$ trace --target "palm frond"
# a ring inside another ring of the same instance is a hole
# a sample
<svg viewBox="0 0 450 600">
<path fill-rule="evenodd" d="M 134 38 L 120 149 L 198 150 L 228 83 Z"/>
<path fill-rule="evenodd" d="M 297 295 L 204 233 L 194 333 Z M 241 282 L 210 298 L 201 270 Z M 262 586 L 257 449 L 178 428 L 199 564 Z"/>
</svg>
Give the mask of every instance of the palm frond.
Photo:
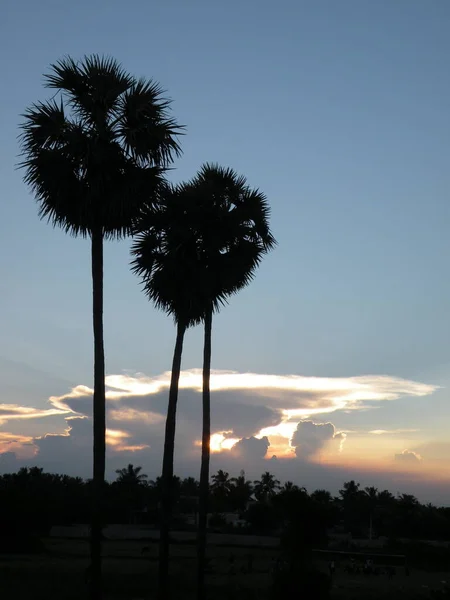
<svg viewBox="0 0 450 600">
<path fill-rule="evenodd" d="M 124 93 L 119 102 L 117 109 L 118 117 L 115 123 L 116 135 L 122 140 L 127 152 L 136 159 L 149 161 L 156 165 L 167 166 L 176 157 L 181 155 L 181 148 L 177 140 L 178 136 L 182 135 L 184 127 L 177 124 L 175 120 L 169 117 L 169 112 L 171 101 L 163 97 L 163 90 L 158 84 L 152 81 L 139 80 Z"/>
<path fill-rule="evenodd" d="M 85 57 L 82 61 L 77 62 L 71 57 L 64 58 L 52 65 L 50 73 L 44 76 L 46 81 L 46 86 L 55 89 L 65 94 L 68 102 L 76 115 L 92 125 L 107 124 L 108 112 L 114 108 L 120 96 L 134 84 L 134 78 L 125 72 L 122 66 L 113 58 L 94 55 Z"/>
<path fill-rule="evenodd" d="M 46 102 L 38 103 L 33 105 L 22 115 L 25 120 L 22 126 L 22 132 L 20 139 L 23 148 L 26 153 L 38 152 L 41 148 L 54 147 L 64 143 L 64 137 L 69 125 L 65 115 L 64 107 L 61 101 L 59 104 L 54 100 Z"/>
<path fill-rule="evenodd" d="M 90 232 L 83 224 L 83 215 L 79 214 L 78 199 L 84 195 L 83 184 L 78 177 L 72 160 L 58 150 L 49 148 L 42 151 L 35 156 L 30 156 L 22 164 L 26 169 L 24 180 L 31 188 L 39 204 L 39 217 L 46 219 L 54 225 L 62 227 L 65 231 L 74 235 L 86 235 Z"/>
</svg>

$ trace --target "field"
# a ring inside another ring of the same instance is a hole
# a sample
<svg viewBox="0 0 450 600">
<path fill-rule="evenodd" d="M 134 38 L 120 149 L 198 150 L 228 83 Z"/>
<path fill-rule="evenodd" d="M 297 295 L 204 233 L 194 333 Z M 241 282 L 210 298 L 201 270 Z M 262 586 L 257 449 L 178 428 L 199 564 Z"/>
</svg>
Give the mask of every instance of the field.
<svg viewBox="0 0 450 600">
<path fill-rule="evenodd" d="M 58 598 L 71 599 L 86 597 L 85 571 L 88 564 L 88 545 L 85 539 L 63 539 L 49 538 L 44 540 L 44 551 L 40 554 L 15 556 L 0 555 L 0 583 L 2 590 L 2 597 L 20 600 L 31 597 L 35 600 Z M 232 594 L 237 598 L 278 598 L 274 592 L 270 592 L 272 577 L 271 573 L 278 551 L 273 541 L 269 545 L 249 546 L 249 541 L 241 536 L 218 536 L 209 539 L 208 555 L 211 560 L 211 572 L 207 577 L 209 597 L 214 599 L 227 598 Z M 156 587 L 157 547 L 156 540 L 129 540 L 118 539 L 104 541 L 104 566 L 106 598 L 112 600 L 153 598 Z M 337 598 L 364 598 L 378 597 L 415 598 L 414 592 L 422 592 L 425 598 L 429 589 L 441 589 L 449 574 L 414 571 L 407 577 L 401 568 L 391 581 L 385 576 L 349 575 L 339 565 L 333 581 L 333 596 Z M 187 534 L 171 546 L 171 579 L 174 598 L 188 599 L 194 597 L 195 559 L 195 547 Z M 318 561 L 316 566 L 327 573 L 327 561 Z M 250 554 L 252 558 L 252 572 L 248 572 Z M 299 580 L 299 598 L 302 584 Z"/>
</svg>

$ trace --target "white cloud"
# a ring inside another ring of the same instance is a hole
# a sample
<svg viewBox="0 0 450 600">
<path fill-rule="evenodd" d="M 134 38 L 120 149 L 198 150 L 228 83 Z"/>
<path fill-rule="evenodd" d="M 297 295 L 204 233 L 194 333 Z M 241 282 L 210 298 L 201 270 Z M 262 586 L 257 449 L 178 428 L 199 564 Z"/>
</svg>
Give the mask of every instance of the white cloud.
<svg viewBox="0 0 450 600">
<path fill-rule="evenodd" d="M 311 377 L 296 375 L 280 375 L 248 373 L 220 370 L 211 370 L 211 392 L 226 391 L 239 392 L 242 397 L 254 404 L 260 403 L 261 397 L 271 399 L 270 407 L 279 406 L 291 417 L 292 410 L 299 417 L 356 407 L 367 401 L 376 401 L 395 400 L 404 396 L 427 396 L 438 390 L 437 386 L 394 377 L 378 375 L 341 378 Z M 106 377 L 107 398 L 112 401 L 119 400 L 127 397 L 150 396 L 168 390 L 170 383 L 170 372 L 166 372 L 158 376 L 149 377 L 141 373 L 134 374 L 110 375 Z M 69 393 L 59 397 L 51 397 L 50 402 L 57 408 L 64 410 L 71 409 L 70 400 L 92 396 L 93 390 L 83 385 L 77 385 Z M 200 392 L 202 388 L 202 373 L 200 369 L 181 371 L 179 389 Z"/>
<path fill-rule="evenodd" d="M 367 433 L 377 435 L 394 435 L 408 433 L 415 433 L 419 431 L 419 429 L 403 429 L 399 428 L 397 429 L 393 429 L 389 430 L 381 429 L 371 430 Z"/>
<path fill-rule="evenodd" d="M 341 449 L 346 436 L 344 431 L 337 432 L 332 423 L 316 423 L 311 420 L 337 411 L 364 410 L 369 402 L 392 401 L 404 396 L 427 396 L 438 388 L 433 385 L 386 376 L 371 376 L 340 378 L 307 377 L 296 375 L 276 375 L 214 370 L 211 379 L 212 401 L 212 448 L 215 452 L 214 459 L 246 463 L 246 469 L 252 460 L 259 465 L 274 452 L 282 462 L 297 455 L 297 467 L 301 460 L 312 461 L 321 450 L 334 446 L 335 453 Z M 82 463 L 90 470 L 92 450 L 92 389 L 84 385 L 77 385 L 67 394 L 49 398 L 50 408 L 46 409 L 11 405 L 0 405 L 0 420 L 4 429 L 15 420 L 23 419 L 23 438 L 0 439 L 0 453 L 29 445 L 36 454 L 35 460 L 47 468 L 72 472 Z M 167 372 L 155 377 L 138 374 L 109 375 L 106 379 L 107 387 L 108 465 L 120 465 L 131 457 L 131 462 L 145 461 L 154 474 L 160 470 L 164 437 L 164 425 L 170 376 Z M 181 372 L 177 419 L 176 458 L 179 465 L 197 464 L 200 449 L 196 443 L 201 437 L 201 369 Z M 25 436 L 27 419 L 38 419 L 58 434 Z M 386 430 L 372 430 L 373 435 L 380 435 Z M 60 426 L 54 420 L 61 416 Z"/>
<path fill-rule="evenodd" d="M 438 388 L 432 385 L 388 376 L 366 376 L 342 378 L 307 377 L 296 375 L 276 375 L 213 370 L 211 377 L 212 402 L 213 448 L 217 450 L 231 448 L 230 438 L 236 440 L 252 436 L 285 439 L 285 451 L 289 453 L 289 441 L 293 436 L 299 422 L 315 417 L 339 411 L 364 410 L 369 402 L 393 401 L 403 396 L 424 396 L 430 394 Z M 142 373 L 133 374 L 110 375 L 106 378 L 108 405 L 108 418 L 114 422 L 118 428 L 130 431 L 162 423 L 165 417 L 168 390 L 170 383 L 170 371 L 150 378 Z M 201 418 L 199 396 L 202 385 L 202 374 L 200 368 L 181 372 L 178 416 L 184 431 L 198 440 L 198 424 Z M 50 398 L 51 403 L 56 410 L 72 411 L 76 414 L 91 416 L 92 389 L 79 384 L 66 395 Z M 224 440 L 220 441 L 219 436 L 229 431 Z M 136 444 L 141 444 L 143 440 L 135 440 Z M 346 438 L 342 431 L 341 442 Z M 380 435 L 383 430 L 373 430 Z"/>
<path fill-rule="evenodd" d="M 67 409 L 62 410 L 57 408 L 45 409 L 39 409 L 28 406 L 22 406 L 15 404 L 0 404 L 0 426 L 10 421 L 20 419 L 31 419 L 44 418 L 57 415 L 64 415 L 71 411 Z"/>
</svg>

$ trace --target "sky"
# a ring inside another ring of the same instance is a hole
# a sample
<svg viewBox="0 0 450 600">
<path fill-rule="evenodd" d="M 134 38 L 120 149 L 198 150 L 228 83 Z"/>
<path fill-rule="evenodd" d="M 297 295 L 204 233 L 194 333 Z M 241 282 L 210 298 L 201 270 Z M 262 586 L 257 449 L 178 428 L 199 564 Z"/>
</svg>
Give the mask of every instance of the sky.
<svg viewBox="0 0 450 600">
<path fill-rule="evenodd" d="M 131 74 L 156 79 L 173 99 L 173 115 L 186 126 L 182 155 L 169 176 L 174 181 L 189 180 L 206 160 L 235 168 L 266 194 L 272 208 L 271 225 L 279 245 L 262 264 L 253 283 L 230 302 L 213 322 L 213 469 L 223 467 L 234 473 L 242 468 L 255 477 L 265 469 L 310 488 L 319 487 L 336 491 L 345 479 L 416 494 L 420 498 L 450 505 L 450 355 L 449 200 L 450 82 L 448 75 L 450 4 L 445 0 L 305 0 L 212 2 L 204 0 L 61 2 L 54 0 L 4 0 L 0 25 L 0 67 L 3 81 L 0 120 L 0 298 L 0 472 L 35 463 L 49 470 L 91 476 L 91 419 L 92 357 L 90 250 L 88 241 L 69 237 L 38 220 L 36 204 L 17 169 L 19 116 L 32 103 L 50 97 L 41 77 L 58 58 L 96 53 L 115 56 Z M 108 243 L 105 252 L 105 336 L 108 382 L 108 476 L 129 462 L 142 465 L 152 478 L 159 475 L 168 377 L 175 336 L 172 320 L 152 307 L 129 268 L 130 241 Z M 189 330 L 184 349 L 175 468 L 180 474 L 198 475 L 201 423 L 198 372 L 202 358 L 202 330 Z"/>
</svg>

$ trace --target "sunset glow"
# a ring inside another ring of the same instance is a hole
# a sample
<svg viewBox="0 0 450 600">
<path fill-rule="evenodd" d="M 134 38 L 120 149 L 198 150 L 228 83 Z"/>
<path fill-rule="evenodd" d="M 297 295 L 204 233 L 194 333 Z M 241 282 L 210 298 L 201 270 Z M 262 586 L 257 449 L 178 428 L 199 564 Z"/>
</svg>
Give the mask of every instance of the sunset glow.
<svg viewBox="0 0 450 600">
<path fill-rule="evenodd" d="M 443 476 L 439 458 L 423 458 L 420 447 L 423 442 L 420 429 L 411 427 L 397 428 L 374 427 L 365 429 L 347 427 L 341 430 L 333 424 L 335 419 L 377 407 L 387 402 L 391 404 L 403 397 L 418 398 L 430 396 L 439 387 L 414 381 L 385 376 L 367 376 L 340 378 L 305 377 L 297 375 L 273 375 L 214 370 L 211 379 L 213 410 L 215 393 L 221 393 L 221 404 L 229 396 L 233 409 L 223 411 L 222 418 L 231 425 L 211 434 L 210 447 L 213 456 L 244 463 L 254 453 L 258 460 L 271 461 L 274 456 L 286 465 L 302 460 L 312 464 L 333 465 L 349 468 L 361 468 L 389 473 L 406 472 L 418 477 L 433 473 Z M 107 417 L 109 425 L 106 434 L 106 441 L 109 451 L 114 454 L 153 452 L 154 443 L 160 451 L 164 429 L 166 404 L 171 375 L 167 372 L 155 377 L 138 374 L 120 374 L 107 376 Z M 4 404 L 0 416 L 5 426 L 19 419 L 42 423 L 49 418 L 61 418 L 63 425 L 58 432 L 33 436 L 19 436 L 6 431 L 0 439 L 0 453 L 15 451 L 21 456 L 39 456 L 41 441 L 52 436 L 53 440 L 77 439 L 82 422 L 84 435 L 91 436 L 90 417 L 92 390 L 86 385 L 77 385 L 67 394 L 49 399 L 51 408 L 45 410 Z M 181 372 L 179 410 L 185 410 L 184 390 L 201 391 L 201 369 Z M 248 414 L 266 414 L 267 425 L 254 426 L 252 419 L 243 421 L 235 399 L 243 403 Z M 195 448 L 201 446 L 198 425 L 189 443 Z M 179 427 L 186 427 L 186 421 L 180 412 Z M 192 456 L 187 448 L 184 455 Z"/>
</svg>

